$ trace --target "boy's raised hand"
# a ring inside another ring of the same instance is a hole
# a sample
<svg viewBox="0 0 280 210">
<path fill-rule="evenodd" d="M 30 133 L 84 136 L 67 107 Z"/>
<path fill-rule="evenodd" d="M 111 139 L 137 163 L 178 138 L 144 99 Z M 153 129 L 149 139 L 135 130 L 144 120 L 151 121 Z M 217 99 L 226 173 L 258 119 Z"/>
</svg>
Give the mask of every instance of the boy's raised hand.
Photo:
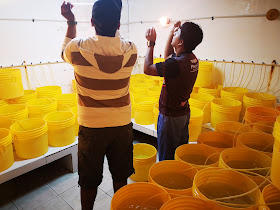
<svg viewBox="0 0 280 210">
<path fill-rule="evenodd" d="M 156 32 L 154 27 L 150 28 L 152 29 L 148 29 L 145 36 L 148 41 L 151 41 L 155 42 L 156 40 Z"/>
</svg>

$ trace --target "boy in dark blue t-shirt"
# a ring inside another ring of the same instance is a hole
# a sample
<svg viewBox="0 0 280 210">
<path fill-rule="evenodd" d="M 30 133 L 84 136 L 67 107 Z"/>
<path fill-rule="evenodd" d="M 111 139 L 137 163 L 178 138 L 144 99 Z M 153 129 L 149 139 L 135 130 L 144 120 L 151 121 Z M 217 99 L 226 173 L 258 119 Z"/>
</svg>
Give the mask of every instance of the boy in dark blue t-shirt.
<svg viewBox="0 0 280 210">
<path fill-rule="evenodd" d="M 145 59 L 144 68 L 144 73 L 150 75 L 164 77 L 164 81 L 161 92 L 159 103 L 159 112 L 157 128 L 159 160 L 170 160 L 174 159 L 175 150 L 180 145 L 188 143 L 188 127 L 190 116 L 190 110 L 188 100 L 189 98 L 198 73 L 198 60 L 192 52 L 203 39 L 203 33 L 201 29 L 197 24 L 191 22 L 187 22 L 182 25 L 179 20 L 172 29 L 166 44 L 164 58 L 165 56 L 166 61 L 161 63 L 153 64 L 153 54 L 156 38 L 156 32 L 154 28 L 147 30 L 146 35 L 148 42 L 148 47 Z"/>
</svg>

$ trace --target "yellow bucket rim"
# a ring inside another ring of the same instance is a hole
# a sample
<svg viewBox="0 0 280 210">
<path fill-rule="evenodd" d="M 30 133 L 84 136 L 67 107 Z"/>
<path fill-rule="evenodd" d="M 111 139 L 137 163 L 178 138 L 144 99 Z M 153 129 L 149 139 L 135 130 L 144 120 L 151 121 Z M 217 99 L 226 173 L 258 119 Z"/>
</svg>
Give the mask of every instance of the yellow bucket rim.
<svg viewBox="0 0 280 210">
<path fill-rule="evenodd" d="M 75 114 L 71 111 L 55 111 L 57 112 L 48 113 L 48 114 L 44 116 L 44 120 L 46 120 L 48 125 L 48 126 L 61 127 L 59 128 L 65 127 L 69 127 L 73 125 L 74 123 L 75 125 L 76 118 Z M 64 114 L 64 115 L 69 114 L 72 115 L 68 118 L 63 120 L 54 121 L 53 119 L 52 121 L 48 120 L 48 118 L 56 114 Z"/>
<path fill-rule="evenodd" d="M 0 131 L 1 133 L 4 132 L 6 133 L 6 136 L 1 139 L 0 140 L 0 145 L 6 146 L 10 144 L 11 142 L 12 144 L 12 135 L 10 130 L 5 128 L 0 128 Z"/>
</svg>

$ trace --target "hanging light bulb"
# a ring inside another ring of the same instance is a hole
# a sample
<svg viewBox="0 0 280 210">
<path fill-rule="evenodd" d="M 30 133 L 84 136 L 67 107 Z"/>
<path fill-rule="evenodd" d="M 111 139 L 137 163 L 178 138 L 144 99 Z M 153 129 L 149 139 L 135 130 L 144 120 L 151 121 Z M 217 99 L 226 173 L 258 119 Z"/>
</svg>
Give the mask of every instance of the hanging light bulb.
<svg viewBox="0 0 280 210">
<path fill-rule="evenodd" d="M 166 25 L 170 24 L 171 20 L 170 18 L 166 17 L 161 17 L 160 20 L 160 22 L 162 26 L 166 26 Z"/>
</svg>

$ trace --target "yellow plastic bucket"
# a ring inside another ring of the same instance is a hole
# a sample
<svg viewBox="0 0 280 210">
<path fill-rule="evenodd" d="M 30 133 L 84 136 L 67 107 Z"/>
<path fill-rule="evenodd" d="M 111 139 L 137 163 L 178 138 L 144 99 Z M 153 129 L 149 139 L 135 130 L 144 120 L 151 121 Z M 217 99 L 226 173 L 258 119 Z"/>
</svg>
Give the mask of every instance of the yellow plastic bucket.
<svg viewBox="0 0 280 210">
<path fill-rule="evenodd" d="M 203 111 L 199 109 L 193 108 L 191 108 L 191 110 L 190 114 L 191 114 L 189 123 L 188 127 L 189 131 L 189 142 L 192 142 L 197 141 L 198 137 L 201 133 L 202 128 L 203 116 Z"/>
<path fill-rule="evenodd" d="M 255 93 L 248 93 L 244 95 L 243 100 L 242 116 L 244 116 L 245 112 L 248 107 L 255 107 L 259 106 L 264 107 L 274 107 L 276 103 L 276 97 L 273 95 L 265 93 L 259 93 L 253 92 Z"/>
<path fill-rule="evenodd" d="M 160 62 L 164 62 L 166 60 L 163 58 L 154 58 L 153 60 L 153 64 L 160 63 Z"/>
<path fill-rule="evenodd" d="M 68 94 L 63 94 L 57 95 L 54 97 L 57 101 L 57 104 L 60 105 L 65 105 L 70 107 L 77 106 L 78 102 L 77 95 L 78 94 L 72 93 Z"/>
<path fill-rule="evenodd" d="M 215 131 L 222 132 L 232 136 L 234 140 L 234 146 L 236 143 L 237 138 L 240 134 L 244 133 L 253 132 L 253 130 L 249 125 L 245 125 L 239 122 L 229 121 L 225 121 L 216 124 Z"/>
<path fill-rule="evenodd" d="M 157 151 L 155 147 L 149 144 L 142 143 L 138 143 L 133 145 L 133 164 L 135 171 L 135 173 L 130 176 L 131 179 L 135 181 L 141 182 L 148 181 L 149 171 L 151 166 L 156 163 L 156 159 Z"/>
<path fill-rule="evenodd" d="M 72 89 L 73 93 L 77 93 L 76 81 L 74 78 L 72 81 Z"/>
<path fill-rule="evenodd" d="M 280 208 L 280 190 L 271 184 L 269 185 L 268 185 L 264 188 L 260 197 L 260 202 L 259 200 L 260 207 L 259 205 L 259 210 L 279 210 Z M 272 204 L 277 202 L 279 204 L 270 205 L 268 204 Z"/>
<path fill-rule="evenodd" d="M 245 94 L 249 92 L 249 90 L 248 89 L 239 87 L 224 87 L 226 88 L 222 88 L 221 93 L 221 98 L 228 98 L 241 101 L 242 103 L 243 99 L 244 94 Z"/>
<path fill-rule="evenodd" d="M 46 119 L 48 126 L 48 131 L 49 145 L 55 147 L 60 147 L 69 145 L 73 143 L 76 139 L 76 133 L 75 126 L 76 118 L 74 113 L 72 112 L 56 111 L 58 112 L 54 112 L 47 114 L 44 118 L 45 121 Z"/>
<path fill-rule="evenodd" d="M 147 75 L 145 73 L 144 80 L 144 84 L 151 85 L 149 86 L 154 85 L 154 81 L 152 77 L 153 76 Z"/>
<path fill-rule="evenodd" d="M 152 78 L 153 82 L 153 86 L 156 86 L 161 88 L 162 86 L 162 85 L 164 78 L 163 77 L 155 76 L 149 76 Z"/>
<path fill-rule="evenodd" d="M 218 165 L 220 154 L 217 150 L 209 146 L 202 144 L 185 144 L 178 147 L 175 152 L 175 160 L 177 160 L 185 162 L 192 165 L 198 170 L 200 170 L 206 167 L 218 167 Z"/>
<path fill-rule="evenodd" d="M 275 107 L 276 111 L 278 114 L 279 116 L 280 114 L 280 105 Z"/>
<path fill-rule="evenodd" d="M 153 97 L 141 96 L 140 96 L 136 94 L 137 95 L 133 94 L 134 98 L 134 104 L 136 104 L 146 101 L 156 103 L 157 101 L 158 100 Z"/>
<path fill-rule="evenodd" d="M 15 120 L 8 118 L 6 118 L 0 117 L 0 128 L 3 128 L 10 129 L 10 127 L 15 121 Z"/>
<path fill-rule="evenodd" d="M 203 87 L 199 88 L 198 93 L 210 94 L 211 95 L 215 97 L 215 98 L 219 98 L 221 93 L 221 89 L 218 88 L 217 85 L 210 85 L 212 86 L 201 88 Z"/>
<path fill-rule="evenodd" d="M 274 142 L 274 138 L 272 135 L 268 135 L 263 133 L 245 133 L 238 136 L 237 141 L 236 147 L 240 148 L 244 148 L 251 149 L 258 151 L 270 157 L 271 159 L 272 155 Z"/>
<path fill-rule="evenodd" d="M 58 105 L 57 106 L 57 111 L 72 111 L 72 110 L 69 106 L 65 105 L 60 105 L 62 104 Z"/>
<path fill-rule="evenodd" d="M 193 87 L 192 92 L 193 93 L 198 93 L 199 89 L 199 87 Z"/>
<path fill-rule="evenodd" d="M 199 62 L 199 68 L 195 84 L 193 85 L 196 87 L 207 87 L 211 85 L 212 79 L 212 74 L 213 64 L 208 62 Z"/>
<path fill-rule="evenodd" d="M 157 124 L 159 112 L 159 105 L 157 102 L 154 106 L 153 110 L 154 118 L 154 129 L 157 130 Z"/>
<path fill-rule="evenodd" d="M 134 96 L 130 91 L 130 95 L 131 107 L 131 119 L 135 118 L 134 117 Z"/>
<path fill-rule="evenodd" d="M 164 189 L 152 183 L 140 182 L 138 183 L 133 183 L 125 186 L 120 189 L 116 192 L 112 198 L 111 205 L 111 210 L 132 209 L 160 209 L 163 204 L 170 200 L 170 196 L 168 194 Z"/>
<path fill-rule="evenodd" d="M 0 117 L 4 118 L 8 118 L 16 120 L 20 120 L 27 119 L 28 117 L 28 110 L 26 105 L 18 104 L 10 104 L 12 105 L 8 105 L 0 106 Z"/>
<path fill-rule="evenodd" d="M 192 187 L 193 179 L 196 173 L 197 173 L 197 169 L 193 168 L 193 166 L 187 163 L 181 161 L 173 160 L 165 160 L 159 162 L 155 164 L 150 168 L 149 175 L 149 181 L 158 185 L 164 189 L 170 194 L 171 198 L 173 198 L 183 196 L 191 196 L 192 194 Z"/>
<path fill-rule="evenodd" d="M 10 104 L 26 104 L 29 100 L 36 99 L 37 97 L 37 92 L 34 90 L 24 90 L 24 95 L 20 97 L 12 99 L 9 99 L 8 102 Z"/>
<path fill-rule="evenodd" d="M 144 78 L 147 76 L 144 74 L 133 74 L 132 76 L 131 74 L 130 81 L 132 85 L 139 83 L 144 83 Z"/>
<path fill-rule="evenodd" d="M 4 128 L 0 128 L 0 172 L 4 171 L 13 165 L 14 161 L 13 149 L 12 142 L 12 136 L 10 130 Z"/>
<path fill-rule="evenodd" d="M 147 94 L 148 96 L 156 98 L 158 101 L 161 93 L 161 87 L 159 86 L 153 86 L 149 88 L 148 89 Z"/>
<path fill-rule="evenodd" d="M 45 98 L 37 98 L 39 99 L 34 99 L 27 102 L 27 104 L 29 112 L 29 118 L 42 118 L 47 114 L 52 112 L 57 111 L 57 102 L 55 99 Z"/>
<path fill-rule="evenodd" d="M 154 122 L 154 118 L 153 109 L 155 102 L 156 101 L 143 101 L 141 102 L 135 103 L 134 106 L 135 122 L 138 124 L 143 125 L 147 125 L 155 123 Z"/>
<path fill-rule="evenodd" d="M 215 98 L 217 99 L 213 99 L 211 103 L 211 125 L 214 129 L 215 128 L 217 123 L 225 121 L 239 121 L 240 116 L 240 112 L 242 107 L 241 105 L 242 105 L 240 101 L 231 99 L 219 99 Z"/>
<path fill-rule="evenodd" d="M 19 69 L 10 69 L 6 68 L 8 69 L 0 69 L 0 99 L 10 99 L 19 97 L 24 95 L 24 91 L 23 88 L 21 70 Z"/>
<path fill-rule="evenodd" d="M 279 168 L 280 162 L 280 137 L 274 134 L 275 140 L 273 150 L 272 160 L 271 171 L 271 177 L 270 177 L 274 185 L 279 189 L 280 189 L 280 175 L 279 177 L 280 171 L 280 166 Z M 280 130 L 279 127 L 278 130 Z"/>
<path fill-rule="evenodd" d="M 258 185 L 259 185 L 266 180 L 263 177 L 269 178 L 268 177 L 271 165 L 271 158 L 264 154 L 258 151 L 244 148 L 231 148 L 223 151 L 220 156 L 219 165 L 220 168 L 231 168 L 237 170 L 237 171 L 245 174 L 251 179 Z M 261 175 L 262 177 L 248 173 L 246 172 L 252 172 Z M 267 182 L 260 186 L 258 187 L 262 188 L 269 183 Z"/>
<path fill-rule="evenodd" d="M 44 87 L 39 87 L 36 89 L 38 98 L 53 98 L 54 96 L 62 94 L 62 90 L 60 86 L 42 86 Z"/>
<path fill-rule="evenodd" d="M 77 137 L 78 135 L 79 130 L 78 115 L 78 108 L 79 107 L 75 106 L 73 107 L 72 107 L 71 111 L 72 109 L 72 111 L 75 115 L 76 120 L 75 127 L 75 132 Z"/>
<path fill-rule="evenodd" d="M 45 154 L 48 150 L 48 135 L 47 131 L 48 131 L 47 123 L 42 119 L 25 119 L 27 120 L 22 120 L 14 123 L 11 127 L 11 131 L 13 135 L 15 151 L 17 156 L 23 159 L 29 159 L 38 157 Z"/>
<path fill-rule="evenodd" d="M 213 203 L 209 201 L 201 200 L 203 199 L 196 198 L 189 196 L 185 196 L 183 197 L 173 198 L 173 199 L 165 203 L 160 209 L 161 210 L 212 210 L 216 209 L 215 205 L 213 205 Z"/>
<path fill-rule="evenodd" d="M 199 171 L 194 178 L 193 187 L 193 196 L 197 198 L 205 199 L 216 203 L 217 209 L 224 210 L 232 210 L 236 209 L 251 210 L 256 210 L 257 206 L 260 196 L 260 192 L 255 182 L 243 174 L 237 172 L 230 169 L 210 168 L 206 168 Z M 249 192 L 248 194 L 238 197 L 230 199 L 222 199 L 231 196 L 236 196 Z M 221 201 L 223 203 L 217 203 Z"/>
<path fill-rule="evenodd" d="M 192 93 L 190 96 L 189 103 L 191 108 L 197 108 L 203 111 L 203 122 L 201 123 L 209 123 L 211 119 L 211 102 L 214 98 L 215 97 L 209 94 L 197 93 Z"/>
<path fill-rule="evenodd" d="M 276 118 L 276 123 L 275 121 L 273 133 L 274 138 L 280 140 L 280 116 Z"/>
<path fill-rule="evenodd" d="M 0 106 L 7 105 L 7 104 L 4 100 L 0 100 Z"/>
<path fill-rule="evenodd" d="M 275 122 L 276 119 L 278 115 L 275 109 L 274 108 L 266 107 L 249 107 L 246 109 L 245 116 L 245 123 L 249 124 L 251 123 L 255 123 L 259 121 L 274 122 Z"/>
<path fill-rule="evenodd" d="M 266 121 L 259 121 L 253 124 L 253 129 L 255 132 L 264 133 L 270 135 L 273 133 L 274 122 Z"/>
<path fill-rule="evenodd" d="M 137 84 L 133 84 L 130 88 L 131 88 L 131 92 L 141 96 L 147 96 L 148 90 L 151 86 L 152 88 L 152 84 L 148 83 L 135 83 Z"/>
<path fill-rule="evenodd" d="M 213 132 L 204 132 L 199 135 L 198 139 L 198 143 L 203 144 L 205 144 L 211 147 L 212 147 L 219 152 L 221 152 L 226 149 L 231 148 L 234 146 L 234 141 L 232 136 L 225 133 L 215 131 Z"/>
</svg>

